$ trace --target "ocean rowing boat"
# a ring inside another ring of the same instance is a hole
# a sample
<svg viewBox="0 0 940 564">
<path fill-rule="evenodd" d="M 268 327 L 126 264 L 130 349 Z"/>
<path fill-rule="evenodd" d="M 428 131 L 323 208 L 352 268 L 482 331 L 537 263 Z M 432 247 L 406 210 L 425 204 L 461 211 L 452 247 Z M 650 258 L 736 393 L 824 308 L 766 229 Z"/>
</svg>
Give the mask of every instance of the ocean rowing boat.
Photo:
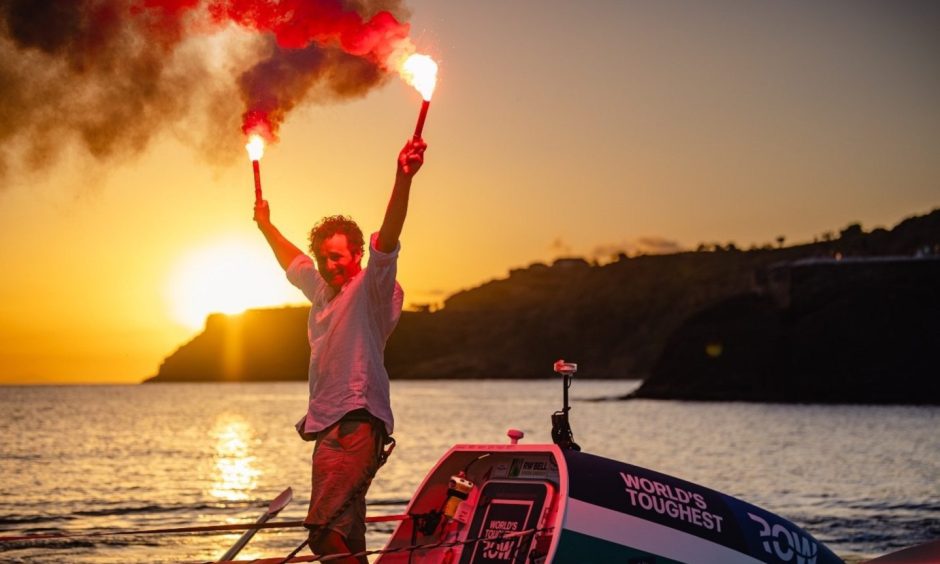
<svg viewBox="0 0 940 564">
<path fill-rule="evenodd" d="M 553 416 L 553 444 L 522 444 L 522 432 L 509 430 L 510 444 L 487 445 L 467 444 L 453 446 L 430 471 L 407 506 L 406 514 L 413 517 L 399 524 L 376 562 L 383 564 L 410 563 L 456 563 L 465 564 L 618 562 L 639 564 L 684 562 L 722 564 L 763 562 L 805 564 L 842 563 L 835 554 L 806 531 L 778 515 L 725 494 L 662 473 L 583 452 L 574 444 L 567 420 L 567 390 L 577 365 L 560 361 L 553 368 L 566 379 L 564 408 Z"/>
</svg>

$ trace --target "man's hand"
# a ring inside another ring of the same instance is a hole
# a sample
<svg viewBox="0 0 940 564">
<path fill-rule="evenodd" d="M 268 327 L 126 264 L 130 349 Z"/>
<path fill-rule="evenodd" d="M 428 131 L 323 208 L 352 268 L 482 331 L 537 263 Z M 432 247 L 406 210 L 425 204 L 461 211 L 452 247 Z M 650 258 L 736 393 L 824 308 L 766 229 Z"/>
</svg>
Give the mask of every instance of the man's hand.
<svg viewBox="0 0 940 564">
<path fill-rule="evenodd" d="M 270 225 L 270 209 L 267 200 L 263 200 L 255 202 L 253 220 L 258 224 L 259 228 L 263 227 L 266 225 Z"/>
<path fill-rule="evenodd" d="M 276 227 L 274 227 L 270 220 L 270 211 L 268 202 L 266 200 L 256 201 L 254 208 L 254 214 L 253 218 L 262 234 L 264 235 L 281 267 L 286 270 L 295 258 L 303 252 L 285 238 Z"/>
<path fill-rule="evenodd" d="M 410 178 L 416 174 L 423 164 L 424 160 L 424 155 L 427 145 L 421 138 L 409 140 L 402 149 L 398 157 L 398 173 Z"/>
</svg>

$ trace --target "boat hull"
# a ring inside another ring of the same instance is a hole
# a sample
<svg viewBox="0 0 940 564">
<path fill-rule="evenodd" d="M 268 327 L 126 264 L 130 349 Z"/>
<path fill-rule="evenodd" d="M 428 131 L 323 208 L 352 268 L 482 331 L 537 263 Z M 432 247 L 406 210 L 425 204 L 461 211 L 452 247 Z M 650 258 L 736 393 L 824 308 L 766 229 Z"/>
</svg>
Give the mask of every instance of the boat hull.
<svg viewBox="0 0 940 564">
<path fill-rule="evenodd" d="M 386 550 L 397 551 L 384 554 L 377 560 L 383 564 L 433 562 L 470 564 L 620 562 L 634 564 L 685 562 L 722 564 L 751 563 L 833 564 L 842 562 L 828 548 L 792 522 L 756 506 L 702 486 L 630 464 L 552 445 L 456 445 L 428 473 L 406 510 L 415 518 L 401 523 L 390 538 Z M 464 498 L 457 503 L 454 477 L 460 477 L 474 485 Z M 449 507 L 453 515 L 433 520 Z"/>
<path fill-rule="evenodd" d="M 567 505 L 557 549 L 553 556 L 555 562 L 577 562 L 580 554 L 604 555 L 597 562 L 687 562 L 725 564 L 733 562 L 748 563 L 768 562 L 775 563 L 826 564 L 843 562 L 808 533 L 788 520 L 754 505 L 684 480 L 629 464 L 575 451 L 561 451 L 568 475 Z"/>
</svg>

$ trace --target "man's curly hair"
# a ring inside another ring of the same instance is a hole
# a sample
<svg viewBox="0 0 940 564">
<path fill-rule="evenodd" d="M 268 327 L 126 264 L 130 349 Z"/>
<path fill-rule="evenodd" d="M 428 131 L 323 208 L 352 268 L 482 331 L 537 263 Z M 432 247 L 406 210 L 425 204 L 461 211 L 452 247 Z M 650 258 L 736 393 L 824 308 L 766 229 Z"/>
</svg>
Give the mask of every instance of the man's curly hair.
<svg viewBox="0 0 940 564">
<path fill-rule="evenodd" d="M 312 229 L 309 236 L 309 251 L 319 257 L 319 251 L 323 242 L 338 233 L 346 236 L 351 254 L 362 253 L 364 248 L 364 241 L 363 234 L 357 223 L 347 216 L 341 215 L 323 217 Z"/>
</svg>

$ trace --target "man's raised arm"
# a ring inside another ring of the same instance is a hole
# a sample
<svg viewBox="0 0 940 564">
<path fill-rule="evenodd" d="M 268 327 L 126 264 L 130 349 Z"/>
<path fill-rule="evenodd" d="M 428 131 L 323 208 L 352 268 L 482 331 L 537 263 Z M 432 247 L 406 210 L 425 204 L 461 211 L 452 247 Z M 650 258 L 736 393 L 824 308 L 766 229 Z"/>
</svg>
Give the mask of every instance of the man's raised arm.
<svg viewBox="0 0 940 564">
<path fill-rule="evenodd" d="M 395 182 L 385 215 L 376 244 L 378 251 L 386 253 L 392 252 L 397 246 L 407 213 L 412 178 L 422 166 L 424 161 L 424 152 L 427 146 L 421 138 L 409 140 L 399 154 Z"/>
<path fill-rule="evenodd" d="M 265 199 L 255 204 L 254 213 L 254 219 L 259 229 L 265 237 L 281 267 L 286 271 L 294 259 L 304 253 L 284 237 L 276 227 L 270 222 L 270 211 L 268 203 Z"/>
</svg>

